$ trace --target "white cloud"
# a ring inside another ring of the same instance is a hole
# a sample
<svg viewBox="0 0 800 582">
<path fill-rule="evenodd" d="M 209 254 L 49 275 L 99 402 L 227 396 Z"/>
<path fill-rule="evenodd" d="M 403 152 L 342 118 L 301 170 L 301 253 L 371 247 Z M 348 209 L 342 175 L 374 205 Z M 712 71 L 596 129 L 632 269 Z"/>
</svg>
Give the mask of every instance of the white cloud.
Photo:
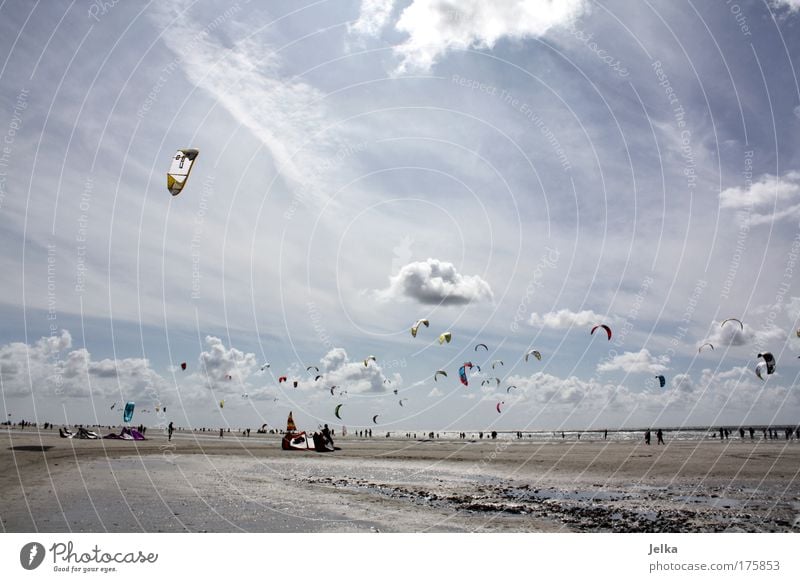
<svg viewBox="0 0 800 582">
<path fill-rule="evenodd" d="M 359 16 L 358 20 L 353 24 L 348 26 L 348 32 L 352 34 L 368 36 L 377 36 L 386 25 L 391 15 L 394 4 L 394 0 L 362 0 Z"/>
<path fill-rule="evenodd" d="M 200 372 L 214 388 L 221 389 L 232 383 L 236 385 L 240 384 L 258 369 L 258 363 L 254 353 L 245 353 L 235 348 L 226 348 L 221 339 L 211 336 L 206 336 L 205 341 L 207 348 L 199 355 Z"/>
<path fill-rule="evenodd" d="M 59 334 L 42 338 L 32 345 L 16 342 L 0 346 L 0 377 L 4 396 L 9 397 L 33 395 L 43 397 L 82 398 L 89 397 L 107 399 L 119 397 L 127 399 L 146 399 L 146 402 L 167 400 L 168 384 L 159 374 L 152 370 L 148 360 L 143 358 L 133 358 L 93 360 L 88 350 L 81 348 L 69 351 L 72 346 L 72 338 L 68 331 L 62 330 Z"/>
<path fill-rule="evenodd" d="M 646 349 L 644 348 L 637 352 L 625 352 L 613 358 L 598 365 L 597 370 L 600 372 L 619 371 L 623 371 L 627 373 L 648 373 L 657 374 L 665 371 L 670 360 L 668 356 L 654 356 Z"/>
<path fill-rule="evenodd" d="M 363 360 L 351 361 L 345 349 L 341 348 L 333 348 L 320 359 L 320 369 L 322 377 L 319 382 L 328 387 L 335 385 L 345 387 L 350 394 L 367 392 L 376 393 L 382 393 L 387 391 L 387 386 L 384 382 L 387 378 L 380 365 L 380 361 L 371 361 L 365 366 Z M 395 374 L 392 386 L 401 384 L 399 377 Z"/>
<path fill-rule="evenodd" d="M 434 387 L 428 394 L 428 398 L 435 397 L 439 397 L 443 395 L 442 391 L 440 390 L 436 387 Z"/>
<path fill-rule="evenodd" d="M 772 175 L 765 175 L 747 187 L 733 187 L 723 190 L 720 194 L 720 208 L 748 211 L 748 219 L 750 224 L 755 226 L 779 220 L 800 216 L 800 172 L 792 171 L 780 178 Z M 768 209 L 759 212 L 757 208 L 776 205 L 775 212 Z"/>
<path fill-rule="evenodd" d="M 375 292 L 375 296 L 382 301 L 405 299 L 411 299 L 423 304 L 459 305 L 475 301 L 492 300 L 493 294 L 490 285 L 479 276 L 469 276 L 460 274 L 453 264 L 428 257 L 427 261 L 413 262 L 401 268 L 397 275 L 391 277 L 389 288 Z"/>
<path fill-rule="evenodd" d="M 800 0 L 771 0 L 771 4 L 774 8 L 779 9 L 783 8 L 787 9 L 792 12 L 800 11 Z"/>
<path fill-rule="evenodd" d="M 566 329 L 575 326 L 582 326 L 595 325 L 611 319 L 598 314 L 590 310 L 585 310 L 578 312 L 574 312 L 568 309 L 562 309 L 556 312 L 549 312 L 542 315 L 536 313 L 532 313 L 528 322 L 531 326 L 538 327 L 556 329 Z"/>
<path fill-rule="evenodd" d="M 785 331 L 777 326 L 773 326 L 766 329 L 757 330 L 745 323 L 743 329 L 735 322 L 730 322 L 724 325 L 717 324 L 716 320 L 713 324 L 712 333 L 709 337 L 698 343 L 698 347 L 704 343 L 708 342 L 712 344 L 716 347 L 721 346 L 738 346 L 753 345 L 762 347 L 766 350 L 766 346 L 773 345 L 778 342 L 782 342 L 787 339 L 787 335 Z"/>
<path fill-rule="evenodd" d="M 329 134 L 319 135 L 320 130 L 325 126 L 325 113 L 322 108 L 323 94 L 307 83 L 282 77 L 280 73 L 283 64 L 276 52 L 255 36 L 240 35 L 242 39 L 230 46 L 216 26 L 203 28 L 202 24 L 192 19 L 187 8 L 173 2 L 158 5 L 156 16 L 159 23 L 169 23 L 169 32 L 162 36 L 166 44 L 180 59 L 181 66 L 191 83 L 206 91 L 240 123 L 250 130 L 267 148 L 283 178 L 302 200 L 320 199 L 329 185 L 319 169 L 329 168 L 334 148 Z"/>
<path fill-rule="evenodd" d="M 543 36 L 551 27 L 569 24 L 582 14 L 587 5 L 583 0 L 497 0 L 493 2 L 478 0 L 415 0 L 402 13 L 396 24 L 397 29 L 408 34 L 409 38 L 394 49 L 403 59 L 397 71 L 402 73 L 411 70 L 428 71 L 442 55 L 451 50 L 461 50 L 471 48 L 492 48 L 501 38 L 522 39 Z"/>
</svg>

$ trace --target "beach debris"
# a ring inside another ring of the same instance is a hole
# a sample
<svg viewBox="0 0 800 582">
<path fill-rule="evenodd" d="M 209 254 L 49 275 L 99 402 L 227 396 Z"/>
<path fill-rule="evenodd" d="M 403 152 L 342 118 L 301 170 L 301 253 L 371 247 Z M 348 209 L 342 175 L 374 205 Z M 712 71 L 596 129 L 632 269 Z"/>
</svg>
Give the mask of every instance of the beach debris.
<svg viewBox="0 0 800 582">
<path fill-rule="evenodd" d="M 167 186 L 172 196 L 176 196 L 181 193 L 187 181 L 195 160 L 199 153 L 198 149 L 179 149 L 173 158 L 167 176 Z"/>
<path fill-rule="evenodd" d="M 411 333 L 412 337 L 416 337 L 420 325 L 424 325 L 425 327 L 429 327 L 430 323 L 428 319 L 419 319 L 412 325 L 411 329 Z"/>
</svg>

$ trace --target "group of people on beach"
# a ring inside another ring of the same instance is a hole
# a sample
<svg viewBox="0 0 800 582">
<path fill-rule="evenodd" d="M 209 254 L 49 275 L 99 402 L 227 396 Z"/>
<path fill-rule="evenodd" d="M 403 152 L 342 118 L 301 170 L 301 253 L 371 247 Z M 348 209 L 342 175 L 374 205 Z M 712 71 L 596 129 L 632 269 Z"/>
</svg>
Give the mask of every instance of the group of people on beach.
<svg viewBox="0 0 800 582">
<path fill-rule="evenodd" d="M 660 428 L 656 431 L 657 443 L 658 445 L 665 444 L 663 437 L 663 432 Z M 646 446 L 651 444 L 651 432 L 649 429 L 645 431 L 644 438 Z"/>
</svg>

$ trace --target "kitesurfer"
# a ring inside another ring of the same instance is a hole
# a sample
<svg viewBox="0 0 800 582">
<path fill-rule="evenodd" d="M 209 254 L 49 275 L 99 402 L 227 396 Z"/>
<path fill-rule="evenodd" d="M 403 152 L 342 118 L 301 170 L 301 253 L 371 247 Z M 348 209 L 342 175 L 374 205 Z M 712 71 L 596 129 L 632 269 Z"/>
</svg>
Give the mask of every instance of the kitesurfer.
<svg viewBox="0 0 800 582">
<path fill-rule="evenodd" d="M 326 444 L 330 444 L 331 447 L 335 446 L 334 445 L 333 438 L 332 440 L 331 432 L 327 424 L 325 424 L 321 432 Z"/>
</svg>

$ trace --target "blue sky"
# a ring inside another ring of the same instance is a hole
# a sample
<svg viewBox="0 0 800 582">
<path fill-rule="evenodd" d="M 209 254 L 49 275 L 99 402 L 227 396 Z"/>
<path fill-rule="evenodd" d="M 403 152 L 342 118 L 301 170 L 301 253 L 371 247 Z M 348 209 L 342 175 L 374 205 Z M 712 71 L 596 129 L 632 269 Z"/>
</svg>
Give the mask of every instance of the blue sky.
<svg viewBox="0 0 800 582">
<path fill-rule="evenodd" d="M 364 0 L 360 2 L 178 3 L 4 3 L 0 9 L 0 212 L 3 278 L 0 306 L 0 374 L 4 415 L 43 421 L 119 423 L 118 403 L 132 399 L 142 411 L 168 406 L 167 418 L 143 411 L 137 421 L 219 426 L 282 426 L 289 409 L 305 429 L 323 422 L 378 429 L 535 429 L 736 423 L 799 422 L 800 398 L 796 389 L 800 303 L 795 295 L 800 228 L 800 88 L 795 67 L 800 51 L 800 8 L 795 1 L 706 3 L 677 2 L 472 2 Z M 164 182 L 171 155 L 182 146 L 201 150 L 188 185 L 172 198 Z M 763 382 L 754 375 L 758 352 L 775 353 L 777 371 Z M 482 368 L 463 388 L 456 371 L 467 360 Z M 599 322 L 613 327 L 612 341 L 588 333 Z M 413 339 L 408 328 L 421 317 L 432 322 Z M 538 349 L 544 358 L 523 362 L 528 349 Z M 450 345 L 435 341 L 446 330 L 454 335 Z M 437 369 L 448 371 L 447 381 L 432 382 Z M 332 415 L 341 402 L 343 421 Z"/>
</svg>

